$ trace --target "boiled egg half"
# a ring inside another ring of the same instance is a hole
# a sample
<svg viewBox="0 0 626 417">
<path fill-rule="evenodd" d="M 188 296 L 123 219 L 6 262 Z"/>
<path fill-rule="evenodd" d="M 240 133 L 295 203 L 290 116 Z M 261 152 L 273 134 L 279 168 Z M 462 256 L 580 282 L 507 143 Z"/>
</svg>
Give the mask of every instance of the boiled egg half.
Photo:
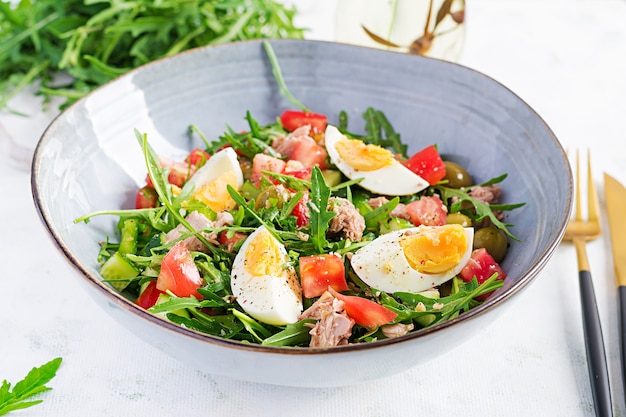
<svg viewBox="0 0 626 417">
<path fill-rule="evenodd" d="M 247 314 L 260 321 L 272 325 L 279 326 L 297 322 L 299 316 L 303 311 L 302 292 L 294 267 L 289 264 L 290 259 L 284 246 L 269 231 L 266 227 L 260 226 L 245 240 L 235 258 L 231 272 L 231 289 L 238 303 Z"/>
<path fill-rule="evenodd" d="M 218 212 L 235 208 L 236 204 L 228 192 L 226 186 L 229 185 L 238 190 L 243 184 L 243 174 L 237 158 L 236 152 L 231 148 L 226 148 L 212 155 L 205 164 L 195 172 L 195 173 L 184 186 L 181 194 L 186 195 L 186 193 L 191 194 L 191 199 L 198 200 L 204 203 L 213 211 Z"/>
<path fill-rule="evenodd" d="M 473 242 L 473 228 L 465 228 L 457 224 L 450 224 L 441 226 L 424 226 L 394 231 L 380 236 L 356 252 L 351 259 L 351 265 L 360 279 L 375 289 L 391 293 L 396 292 L 418 293 L 440 285 L 457 275 L 470 259 Z"/>
<path fill-rule="evenodd" d="M 414 194 L 428 187 L 428 182 L 407 168 L 395 159 L 391 151 L 377 145 L 365 143 L 357 139 L 350 139 L 344 135 L 334 126 L 328 125 L 325 132 L 325 145 L 331 161 L 345 176 L 352 180 L 361 179 L 360 186 L 376 194 L 389 195 L 409 195 Z"/>
</svg>

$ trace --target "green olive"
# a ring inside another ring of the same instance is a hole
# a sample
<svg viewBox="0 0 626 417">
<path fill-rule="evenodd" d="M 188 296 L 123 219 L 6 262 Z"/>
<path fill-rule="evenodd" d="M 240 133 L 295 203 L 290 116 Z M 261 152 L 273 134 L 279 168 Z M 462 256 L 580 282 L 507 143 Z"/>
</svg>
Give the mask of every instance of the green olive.
<svg viewBox="0 0 626 417">
<path fill-rule="evenodd" d="M 260 192 L 255 201 L 255 209 L 264 208 L 268 208 L 274 206 L 278 208 L 281 208 L 283 204 L 290 199 L 290 195 L 288 191 L 281 185 L 271 186 L 267 187 Z"/>
<path fill-rule="evenodd" d="M 470 227 L 472 226 L 472 222 L 470 218 L 466 215 L 463 214 L 459 212 L 455 213 L 452 213 L 448 214 L 446 220 L 447 224 L 458 224 L 464 227 Z"/>
<path fill-rule="evenodd" d="M 473 180 L 469 173 L 461 166 L 459 164 L 449 161 L 443 161 L 446 169 L 446 175 L 443 179 L 448 180 L 448 186 L 452 188 L 456 188 L 467 187 L 473 184 Z"/>
<path fill-rule="evenodd" d="M 507 237 L 503 231 L 495 227 L 485 227 L 475 231 L 474 236 L 474 249 L 485 248 L 489 254 L 493 257 L 496 262 L 500 262 L 506 254 L 508 247 Z"/>
</svg>

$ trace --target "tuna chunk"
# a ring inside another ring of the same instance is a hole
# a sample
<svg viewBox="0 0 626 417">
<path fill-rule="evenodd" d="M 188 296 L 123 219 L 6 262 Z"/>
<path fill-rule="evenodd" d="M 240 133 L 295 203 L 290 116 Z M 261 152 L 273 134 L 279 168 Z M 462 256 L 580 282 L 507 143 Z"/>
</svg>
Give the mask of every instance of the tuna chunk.
<svg viewBox="0 0 626 417">
<path fill-rule="evenodd" d="M 330 234 L 353 241 L 357 241 L 362 238 L 365 227 L 365 221 L 363 217 L 352 203 L 347 199 L 335 197 L 331 197 L 329 200 L 328 209 L 338 214 L 330 221 L 329 229 Z"/>
<path fill-rule="evenodd" d="M 347 345 L 355 322 L 344 312 L 344 303 L 332 296 L 329 292 L 325 292 L 314 304 L 302 313 L 300 319 L 310 318 L 318 321 L 309 332 L 311 336 L 310 347 L 327 347 Z"/>
<path fill-rule="evenodd" d="M 204 230 L 222 227 L 228 224 L 232 224 L 234 220 L 231 214 L 227 212 L 221 212 L 217 214 L 217 218 L 215 223 L 202 214 L 194 211 L 187 215 L 186 220 L 192 227 L 196 231 Z M 189 251 L 194 251 L 207 252 L 208 248 L 195 236 L 191 236 L 184 239 L 184 243 Z M 190 231 L 183 225 L 179 225 L 166 234 L 165 239 L 166 243 L 170 243 L 175 241 L 180 238 L 183 234 L 186 234 Z M 217 235 L 214 231 L 200 233 L 210 243 L 217 244 Z"/>
<path fill-rule="evenodd" d="M 498 185 L 491 185 L 487 186 L 477 186 L 472 188 L 469 193 L 470 196 L 479 201 L 490 204 L 497 203 L 499 198 L 501 194 L 501 187 Z"/>
</svg>

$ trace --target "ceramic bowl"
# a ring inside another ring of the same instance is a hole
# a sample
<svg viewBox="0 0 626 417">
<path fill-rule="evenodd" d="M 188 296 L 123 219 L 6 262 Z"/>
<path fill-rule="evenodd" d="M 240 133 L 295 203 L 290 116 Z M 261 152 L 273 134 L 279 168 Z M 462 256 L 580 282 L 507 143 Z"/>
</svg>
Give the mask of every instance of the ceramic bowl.
<svg viewBox="0 0 626 417">
<path fill-rule="evenodd" d="M 78 217 L 101 209 L 132 208 L 137 188 L 145 183 L 145 167 L 133 129 L 148 133 L 152 145 L 159 154 L 179 159 L 198 144 L 187 135 L 188 125 L 195 124 L 210 137 L 216 137 L 229 126 L 236 130 L 246 128 L 244 117 L 248 109 L 260 122 L 272 122 L 283 110 L 293 107 L 279 90 L 261 41 L 251 41 L 194 50 L 141 67 L 98 89 L 60 114 L 45 131 L 36 149 L 32 166 L 32 186 L 34 201 L 44 225 L 54 243 L 93 299 L 124 327 L 148 343 L 199 370 L 244 380 L 290 386 L 321 387 L 348 385 L 392 375 L 449 352 L 465 339 L 479 336 L 538 275 L 561 241 L 572 204 L 572 177 L 564 150 L 546 123 L 521 98 L 496 81 L 472 69 L 439 60 L 346 45 L 314 41 L 279 40 L 271 42 L 291 93 L 314 111 L 327 114 L 334 124 L 341 109 L 348 113 L 352 132 L 364 129 L 361 114 L 370 106 L 383 110 L 412 151 L 435 142 L 447 157 L 464 165 L 478 183 L 506 172 L 503 202 L 526 202 L 525 206 L 510 213 L 506 220 L 522 242 L 514 242 L 501 266 L 509 273 L 504 286 L 482 305 L 450 321 L 393 339 L 326 349 L 263 347 L 213 337 L 180 327 L 142 310 L 102 281 L 96 259 L 100 240 L 113 233 L 116 217 L 96 217 L 87 225 L 72 222 Z"/>
</svg>

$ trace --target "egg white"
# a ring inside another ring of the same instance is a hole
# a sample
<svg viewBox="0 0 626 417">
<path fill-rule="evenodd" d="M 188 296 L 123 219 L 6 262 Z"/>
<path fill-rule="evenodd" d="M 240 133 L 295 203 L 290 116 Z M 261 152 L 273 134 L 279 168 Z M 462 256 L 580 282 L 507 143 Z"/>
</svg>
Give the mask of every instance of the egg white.
<svg viewBox="0 0 626 417">
<path fill-rule="evenodd" d="M 283 245 L 270 235 L 279 249 L 280 255 L 283 257 L 279 275 L 266 275 L 254 276 L 250 274 L 246 268 L 246 254 L 251 243 L 261 235 L 271 233 L 262 225 L 250 235 L 242 245 L 234 260 L 231 272 L 231 289 L 238 303 L 247 314 L 260 321 L 269 324 L 278 326 L 297 322 L 299 316 L 303 310 L 301 290 L 295 270 L 292 266 L 284 268 L 283 264 L 290 259 Z"/>
<path fill-rule="evenodd" d="M 390 164 L 378 169 L 370 171 L 357 170 L 342 159 L 336 147 L 337 142 L 346 137 L 334 126 L 328 125 L 325 132 L 325 143 L 326 149 L 332 163 L 348 178 L 354 180 L 362 178 L 360 186 L 374 193 L 384 195 L 409 195 L 414 194 L 430 186 L 427 181 L 407 168 L 395 159 Z"/>
<path fill-rule="evenodd" d="M 468 246 L 457 265 L 445 272 L 432 274 L 420 272 L 412 268 L 405 257 L 403 249 L 400 244 L 400 240 L 403 235 L 417 233 L 427 228 L 432 228 L 438 226 L 421 226 L 391 232 L 380 236 L 356 252 L 351 259 L 351 264 L 358 277 L 372 287 L 388 293 L 401 292 L 419 293 L 445 283 L 459 273 L 467 263 L 471 256 L 474 231 L 473 228 L 464 228 L 467 238 Z"/>
<path fill-rule="evenodd" d="M 199 190 L 202 186 L 213 181 L 222 174 L 230 171 L 234 173 L 237 180 L 237 188 L 241 187 L 244 181 L 243 174 L 235 150 L 229 147 L 221 150 L 210 157 L 203 166 L 199 168 L 184 186 L 181 194 L 186 195 L 191 195 L 195 190 Z"/>
</svg>

